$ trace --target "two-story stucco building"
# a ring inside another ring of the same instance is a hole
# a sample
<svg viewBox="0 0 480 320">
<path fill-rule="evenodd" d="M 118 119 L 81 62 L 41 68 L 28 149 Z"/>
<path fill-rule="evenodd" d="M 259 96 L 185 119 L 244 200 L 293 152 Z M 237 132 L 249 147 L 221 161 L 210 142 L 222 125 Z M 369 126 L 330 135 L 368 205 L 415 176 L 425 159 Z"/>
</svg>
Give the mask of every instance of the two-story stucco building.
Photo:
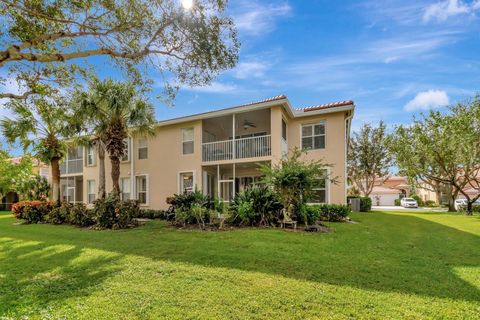
<svg viewBox="0 0 480 320">
<path fill-rule="evenodd" d="M 354 105 L 353 101 L 346 101 L 297 109 L 292 107 L 287 97 L 278 96 L 266 100 L 224 109 L 158 122 L 155 136 L 150 138 L 132 137 L 127 140 L 128 151 L 121 164 L 120 188 L 123 199 L 137 199 L 145 207 L 159 209 L 167 207 L 166 198 L 176 193 L 186 192 L 197 189 L 208 195 L 217 196 L 226 201 L 231 200 L 236 193 L 257 182 L 262 178 L 257 163 L 274 163 L 280 160 L 283 154 L 296 147 L 308 150 L 306 157 L 312 159 L 324 158 L 326 162 L 334 166 L 329 169 L 331 175 L 337 177 L 338 182 L 334 184 L 328 181 L 315 192 L 315 202 L 344 204 L 346 200 L 346 154 Z M 61 167 L 61 197 L 69 201 L 91 203 L 97 197 L 98 175 L 97 156 L 94 149 L 78 147 L 70 151 Z M 113 189 L 110 177 L 110 164 L 107 156 L 106 161 L 106 183 L 107 191 Z"/>
</svg>

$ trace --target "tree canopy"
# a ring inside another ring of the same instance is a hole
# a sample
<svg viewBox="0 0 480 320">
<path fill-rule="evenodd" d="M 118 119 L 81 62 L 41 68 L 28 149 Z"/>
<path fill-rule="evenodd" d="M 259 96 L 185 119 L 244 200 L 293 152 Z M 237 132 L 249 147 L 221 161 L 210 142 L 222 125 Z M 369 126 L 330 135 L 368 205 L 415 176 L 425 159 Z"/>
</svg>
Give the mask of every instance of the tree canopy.
<svg viewBox="0 0 480 320">
<path fill-rule="evenodd" d="M 389 175 L 389 171 L 392 164 L 392 158 L 386 144 L 387 134 L 385 125 L 382 120 L 377 128 L 369 124 L 364 124 L 361 128 L 359 132 L 355 132 L 350 140 L 350 144 L 347 157 L 347 173 L 351 183 L 365 196 L 369 196 L 376 182 L 383 182 Z"/>
<path fill-rule="evenodd" d="M 470 197 L 466 190 L 472 188 L 480 192 L 480 101 L 478 97 L 471 101 L 450 107 L 448 113 L 443 113 L 439 111 L 432 111 L 416 120 L 409 126 L 398 126 L 389 140 L 390 149 L 394 155 L 400 170 L 416 180 L 429 181 L 435 181 L 452 187 L 453 193 L 450 200 L 454 199 L 460 192 L 469 202 L 469 211 L 472 204 L 480 196 Z"/>
<path fill-rule="evenodd" d="M 2 25 L 0 32 L 0 83 L 14 79 L 21 87 L 21 93 L 5 91 L 0 92 L 0 98 L 24 99 L 33 94 L 44 94 L 56 89 L 59 85 L 64 86 L 95 73 L 98 63 L 86 64 L 90 57 L 104 56 L 138 84 L 148 85 L 151 67 L 160 72 L 168 93 L 173 97 L 176 87 L 181 84 L 196 86 L 208 83 L 221 71 L 232 67 L 237 63 L 239 44 L 233 20 L 225 14 L 227 0 L 197 0 L 187 11 L 178 0 L 86 0 L 70 1 L 30 0 L 0 0 L 0 18 Z"/>
<path fill-rule="evenodd" d="M 22 157 L 18 162 L 12 161 L 12 159 L 7 151 L 0 149 L 0 199 L 7 193 L 12 191 L 16 191 L 17 186 L 25 179 L 29 178 L 32 174 L 32 159 L 28 156 Z"/>
</svg>

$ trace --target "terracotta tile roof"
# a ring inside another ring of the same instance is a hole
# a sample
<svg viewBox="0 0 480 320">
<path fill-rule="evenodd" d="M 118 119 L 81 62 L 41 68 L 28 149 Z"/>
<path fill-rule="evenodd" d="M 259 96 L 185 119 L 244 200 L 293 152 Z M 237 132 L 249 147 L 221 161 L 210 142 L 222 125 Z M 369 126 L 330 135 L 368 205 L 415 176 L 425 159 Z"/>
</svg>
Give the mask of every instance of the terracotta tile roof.
<svg viewBox="0 0 480 320">
<path fill-rule="evenodd" d="M 295 109 L 298 111 L 300 111 L 307 112 L 312 111 L 325 109 L 339 107 L 351 105 L 352 105 L 355 103 L 351 100 L 344 100 L 346 101 L 341 101 L 332 103 L 317 105 L 300 108 Z"/>
<path fill-rule="evenodd" d="M 248 103 L 237 106 L 235 107 L 248 106 L 263 103 L 268 102 L 280 100 L 288 98 L 284 95 L 279 95 L 272 97 L 268 98 L 258 101 Z"/>
</svg>

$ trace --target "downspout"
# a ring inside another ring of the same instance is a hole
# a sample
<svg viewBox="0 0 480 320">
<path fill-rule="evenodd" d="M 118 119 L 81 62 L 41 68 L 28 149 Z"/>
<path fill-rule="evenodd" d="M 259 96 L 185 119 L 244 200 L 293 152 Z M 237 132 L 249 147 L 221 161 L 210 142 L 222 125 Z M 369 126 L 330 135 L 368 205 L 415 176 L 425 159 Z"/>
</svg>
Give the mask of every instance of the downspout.
<svg viewBox="0 0 480 320">
<path fill-rule="evenodd" d="M 350 115 L 345 119 L 346 126 L 345 139 L 345 177 L 345 194 L 347 197 L 348 191 L 348 174 L 347 170 L 348 164 L 347 165 L 348 152 L 350 136 L 351 126 L 351 120 L 353 119 L 354 111 L 355 110 L 352 110 Z M 347 200 L 345 197 L 345 201 Z"/>
<path fill-rule="evenodd" d="M 135 176 L 134 171 L 135 173 L 134 158 L 135 160 L 133 149 L 134 151 L 133 144 L 133 139 L 134 138 L 130 137 L 130 148 L 129 153 L 131 158 L 130 161 L 130 176 L 131 188 L 131 192 L 130 199 L 134 199 L 135 196 L 136 198 L 135 182 L 134 180 Z"/>
</svg>

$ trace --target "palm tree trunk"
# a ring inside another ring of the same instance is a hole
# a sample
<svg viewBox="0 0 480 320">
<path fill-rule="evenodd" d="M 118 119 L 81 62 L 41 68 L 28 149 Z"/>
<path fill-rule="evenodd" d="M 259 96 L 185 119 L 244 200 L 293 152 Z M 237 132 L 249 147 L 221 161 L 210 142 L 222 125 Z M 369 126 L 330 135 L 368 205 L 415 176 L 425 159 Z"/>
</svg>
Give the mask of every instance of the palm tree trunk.
<svg viewBox="0 0 480 320">
<path fill-rule="evenodd" d="M 120 169 L 120 159 L 116 156 L 110 156 L 111 164 L 111 175 L 113 186 L 112 194 L 115 198 L 119 199 L 120 189 L 119 185 Z"/>
<path fill-rule="evenodd" d="M 105 199 L 106 195 L 106 188 L 105 167 L 105 150 L 101 144 L 99 144 L 97 148 L 99 159 L 99 181 L 98 198 L 101 199 Z"/>
<path fill-rule="evenodd" d="M 51 167 L 52 187 L 52 198 L 53 202 L 57 203 L 60 202 L 60 167 L 59 163 L 60 159 L 58 158 L 52 158 L 51 161 Z"/>
</svg>

